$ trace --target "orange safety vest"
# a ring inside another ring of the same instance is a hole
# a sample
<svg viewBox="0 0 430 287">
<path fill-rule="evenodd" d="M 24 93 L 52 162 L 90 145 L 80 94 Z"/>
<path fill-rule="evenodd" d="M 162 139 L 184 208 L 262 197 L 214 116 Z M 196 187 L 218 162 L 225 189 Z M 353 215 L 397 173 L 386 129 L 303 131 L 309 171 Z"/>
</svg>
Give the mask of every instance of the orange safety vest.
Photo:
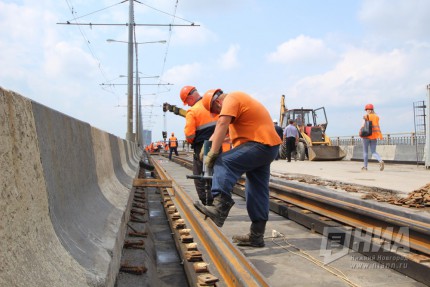
<svg viewBox="0 0 430 287">
<path fill-rule="evenodd" d="M 379 116 L 376 114 L 372 113 L 365 116 L 363 117 L 366 118 L 367 118 L 367 116 L 372 123 L 372 134 L 369 136 L 364 138 L 366 138 L 372 140 L 378 139 L 382 139 L 383 138 L 379 124 Z"/>
<path fill-rule="evenodd" d="M 177 138 L 173 136 L 169 138 L 169 147 L 174 148 L 172 147 L 177 147 Z"/>
<path fill-rule="evenodd" d="M 217 119 L 218 120 L 219 116 L 217 115 L 213 117 L 204 107 L 201 100 L 199 100 L 187 111 L 186 116 L 186 125 L 184 131 L 186 138 L 187 142 L 193 144 L 202 143 L 210 138 L 215 129 Z"/>
</svg>

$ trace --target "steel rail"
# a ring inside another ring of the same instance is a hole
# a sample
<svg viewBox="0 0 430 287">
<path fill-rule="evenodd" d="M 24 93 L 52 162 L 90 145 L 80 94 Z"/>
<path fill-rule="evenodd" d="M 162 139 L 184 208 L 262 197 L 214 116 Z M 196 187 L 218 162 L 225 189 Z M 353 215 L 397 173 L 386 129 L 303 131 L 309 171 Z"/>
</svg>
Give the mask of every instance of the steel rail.
<svg viewBox="0 0 430 287">
<path fill-rule="evenodd" d="M 278 199 L 311 211 L 353 227 L 376 231 L 390 227 L 409 227 L 411 231 L 408 236 L 408 243 L 410 248 L 424 253 L 430 255 L 430 224 L 418 220 L 397 215 L 383 211 L 338 199 L 328 197 L 322 194 L 317 194 L 301 189 L 278 184 L 270 183 L 272 189 L 271 196 Z M 392 240 L 401 245 L 405 244 L 403 234 L 394 228 L 391 234 L 386 234 L 382 233 L 377 235 L 388 240 Z"/>
<path fill-rule="evenodd" d="M 297 184 L 277 184 L 271 182 L 269 185 L 272 199 L 277 199 L 311 211 L 324 216 L 341 223 L 357 228 L 370 230 L 374 229 L 376 233 L 387 227 L 408 227 L 411 231 L 408 236 L 408 240 L 409 248 L 419 251 L 430 256 L 430 221 L 426 222 L 419 219 L 394 214 L 387 211 L 379 210 L 372 207 L 368 207 L 341 199 L 328 197 L 327 195 L 309 191 L 304 187 Z M 393 230 L 391 234 L 382 232 L 377 235 L 388 240 L 393 240 L 402 246 L 405 242 L 402 233 L 398 233 L 398 228 Z M 176 158 L 186 165 L 187 160 L 182 158 Z M 320 190 L 315 187 L 314 190 Z"/>
<path fill-rule="evenodd" d="M 227 286 L 269 286 L 265 279 L 261 274 L 249 261 L 230 241 L 211 220 L 204 220 L 203 215 L 196 211 L 193 205 L 193 200 L 167 172 L 157 161 L 150 159 L 161 179 L 167 179 L 172 181 L 172 188 L 166 188 L 176 208 L 187 223 L 187 228 L 190 228 L 197 236 L 200 240 L 198 244 L 202 246 L 216 270 L 222 278 L 221 280 Z"/>
</svg>

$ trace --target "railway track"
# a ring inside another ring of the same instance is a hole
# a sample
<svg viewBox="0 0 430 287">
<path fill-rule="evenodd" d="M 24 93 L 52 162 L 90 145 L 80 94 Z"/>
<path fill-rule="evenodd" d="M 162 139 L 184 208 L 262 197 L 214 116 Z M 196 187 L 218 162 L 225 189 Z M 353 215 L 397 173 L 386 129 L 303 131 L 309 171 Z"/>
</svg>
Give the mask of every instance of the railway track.
<svg viewBox="0 0 430 287">
<path fill-rule="evenodd" d="M 353 198 L 345 198 L 326 188 L 297 183 L 276 178 L 272 178 L 270 184 L 271 210 L 310 229 L 327 237 L 328 242 L 336 242 L 340 246 L 352 249 L 364 255 L 370 256 L 380 263 L 425 284 L 430 286 L 430 279 L 427 275 L 430 268 L 430 218 L 406 208 L 385 205 Z M 198 237 L 209 241 L 206 234 L 216 234 L 222 237 L 218 230 L 210 220 L 204 222 L 211 226 L 210 230 L 198 228 L 199 219 L 187 219 L 197 224 L 195 228 L 198 232 Z M 189 169 L 192 169 L 192 162 L 186 158 L 174 157 L 175 162 Z M 244 197 L 244 184 L 242 179 L 235 188 L 234 193 Z M 176 199 L 183 212 L 188 213 L 187 209 L 194 209 L 189 203 L 181 203 L 181 199 Z M 409 268 L 404 268 L 400 265 L 392 264 L 400 258 Z M 227 249 L 231 244 L 223 239 L 223 244 Z M 229 262 L 236 254 L 231 250 L 232 258 L 227 257 Z M 220 260 L 216 254 L 209 257 Z M 232 276 L 230 271 L 225 271 L 228 277 Z M 211 249 L 215 246 L 208 245 L 204 247 Z M 220 253 L 224 256 L 225 249 Z M 224 262 L 215 266 L 222 266 Z M 242 261 L 239 266 L 244 266 Z M 259 282 L 254 278 L 255 282 Z"/>
<path fill-rule="evenodd" d="M 211 220 L 204 220 L 203 216 L 195 210 L 192 199 L 175 180 L 172 176 L 167 173 L 157 162 L 149 159 L 151 164 L 156 168 L 153 173 L 154 179 L 146 179 L 143 185 L 150 185 L 155 186 L 159 185 L 163 202 L 175 242 L 178 250 L 183 260 L 183 266 L 189 282 L 189 286 L 213 286 L 209 284 L 216 284 L 216 286 L 269 286 L 265 279 L 260 273 L 247 259 L 231 242 Z M 135 185 L 139 185 L 138 181 Z"/>
</svg>

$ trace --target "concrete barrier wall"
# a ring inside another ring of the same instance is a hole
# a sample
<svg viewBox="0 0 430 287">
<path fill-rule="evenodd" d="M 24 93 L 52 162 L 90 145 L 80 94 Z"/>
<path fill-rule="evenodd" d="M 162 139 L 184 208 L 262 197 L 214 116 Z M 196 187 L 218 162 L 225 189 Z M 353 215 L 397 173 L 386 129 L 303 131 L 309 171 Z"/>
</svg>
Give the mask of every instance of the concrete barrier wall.
<svg viewBox="0 0 430 287">
<path fill-rule="evenodd" d="M 92 127 L 86 123 L 72 118 L 23 97 L 15 93 L 0 88 L 0 183 L 1 189 L 0 212 L 0 286 L 113 286 L 119 269 L 120 259 L 131 201 L 131 184 L 137 170 L 138 162 L 141 153 L 134 144 Z"/>
<path fill-rule="evenodd" d="M 416 147 L 412 145 L 377 145 L 376 151 L 381 157 L 385 161 L 391 161 L 409 163 L 417 163 L 417 152 Z M 363 160 L 363 146 L 361 145 L 352 146 L 353 145 L 341 146 L 341 147 L 347 154 L 344 160 Z M 422 156 L 418 161 L 424 162 L 424 156 Z M 370 148 L 368 152 L 370 159 Z"/>
</svg>

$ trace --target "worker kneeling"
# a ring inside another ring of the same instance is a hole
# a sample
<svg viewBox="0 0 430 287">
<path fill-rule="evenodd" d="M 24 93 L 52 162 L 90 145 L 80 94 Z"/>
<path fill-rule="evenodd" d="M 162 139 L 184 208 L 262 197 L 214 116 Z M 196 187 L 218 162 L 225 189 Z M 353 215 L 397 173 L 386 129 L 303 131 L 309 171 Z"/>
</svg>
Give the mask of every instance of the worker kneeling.
<svg viewBox="0 0 430 287">
<path fill-rule="evenodd" d="M 222 227 L 234 202 L 231 196 L 231 191 L 239 178 L 246 172 L 245 192 L 247 212 L 252 222 L 249 234 L 233 236 L 233 240 L 242 246 L 263 247 L 265 227 L 269 214 L 269 190 L 270 164 L 276 158 L 281 141 L 274 128 L 272 120 L 268 111 L 260 102 L 243 92 L 234 92 L 226 94 L 220 89 L 207 91 L 202 100 L 205 108 L 214 114 L 220 114 L 214 132 L 210 139 L 212 143 L 210 151 L 206 154 L 205 163 L 208 168 L 213 168 L 212 186 L 213 206 L 205 206 L 199 202 L 194 203 L 197 209 L 212 219 L 217 226 Z M 228 131 L 234 148 L 229 151 L 219 154 L 220 147 Z"/>
</svg>

